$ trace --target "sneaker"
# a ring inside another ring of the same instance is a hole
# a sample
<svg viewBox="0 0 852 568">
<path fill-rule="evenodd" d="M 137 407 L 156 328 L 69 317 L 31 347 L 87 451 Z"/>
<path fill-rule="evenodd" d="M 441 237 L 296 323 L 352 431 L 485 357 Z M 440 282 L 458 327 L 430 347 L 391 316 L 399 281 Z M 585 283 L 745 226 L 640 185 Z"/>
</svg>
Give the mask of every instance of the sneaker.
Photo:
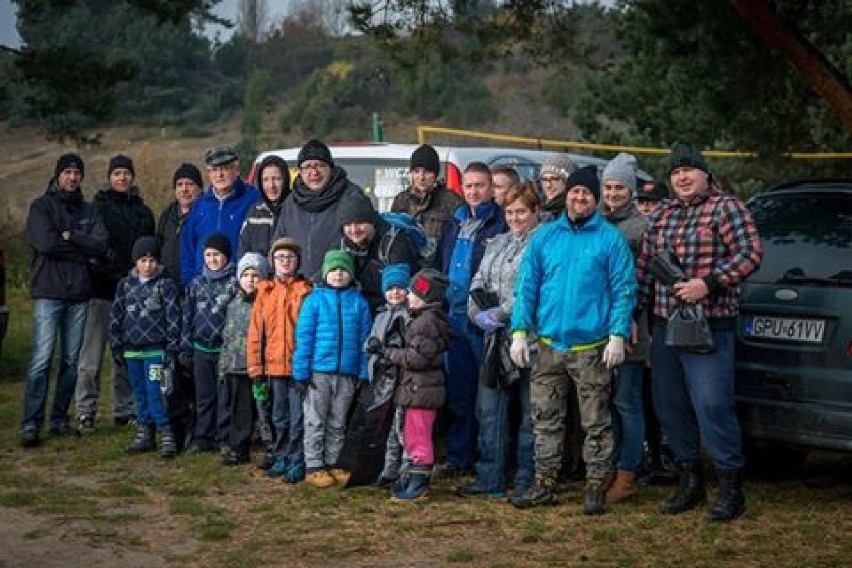
<svg viewBox="0 0 852 568">
<path fill-rule="evenodd" d="M 306 474 L 304 481 L 314 487 L 322 489 L 331 487 L 335 484 L 335 480 L 327 470 L 323 469 L 320 469 Z"/>
<path fill-rule="evenodd" d="M 257 468 L 262 470 L 267 471 L 274 466 L 277 460 L 276 460 L 273 452 L 269 450 L 265 450 L 261 455 L 256 464 Z"/>
<path fill-rule="evenodd" d="M 388 489 L 393 487 L 396 482 L 398 478 L 385 477 L 384 475 L 380 475 L 372 485 L 375 489 Z"/>
<path fill-rule="evenodd" d="M 39 446 L 41 442 L 40 435 L 38 429 L 31 427 L 22 429 L 21 440 L 22 447 L 27 448 L 31 448 Z"/>
<path fill-rule="evenodd" d="M 505 489 L 489 489 L 477 481 L 473 483 L 457 487 L 455 491 L 456 496 L 461 497 L 465 497 L 486 496 L 492 499 L 505 499 L 507 494 Z"/>
<path fill-rule="evenodd" d="M 235 450 L 231 450 L 224 454 L 221 458 L 221 462 L 223 466 L 235 466 L 243 464 L 249 463 L 251 457 L 246 453 Z"/>
<path fill-rule="evenodd" d="M 336 483 L 345 486 L 351 476 L 351 472 L 347 470 L 340 468 L 331 468 L 329 471 L 330 474 L 334 479 Z"/>
<path fill-rule="evenodd" d="M 303 461 L 295 461 L 290 463 L 287 471 L 284 477 L 284 483 L 295 484 L 305 480 L 305 466 Z"/>
<path fill-rule="evenodd" d="M 78 429 L 81 434 L 90 434 L 95 432 L 95 419 L 93 415 L 81 415 L 78 420 Z"/>
<path fill-rule="evenodd" d="M 434 479 L 458 479 L 470 472 L 467 470 L 457 466 L 449 462 L 443 462 L 445 463 L 433 465 L 431 476 Z"/>
<path fill-rule="evenodd" d="M 266 470 L 266 476 L 272 478 L 279 477 L 283 477 L 287 472 L 290 465 L 289 460 L 284 459 L 276 460 L 272 466 Z"/>
<path fill-rule="evenodd" d="M 63 436 L 80 436 L 80 431 L 72 427 L 67 423 L 62 423 L 64 424 L 52 425 L 50 426 L 48 432 L 53 435 L 62 437 Z"/>
<path fill-rule="evenodd" d="M 511 502 L 513 506 L 522 509 L 526 509 L 539 506 L 552 505 L 556 505 L 556 500 L 554 488 L 555 482 L 548 480 L 537 480 L 523 493 L 519 495 L 513 495 Z"/>
<path fill-rule="evenodd" d="M 213 453 L 217 452 L 218 448 L 213 445 L 207 445 L 201 444 L 197 442 L 192 442 L 185 452 L 189 454 Z"/>
</svg>

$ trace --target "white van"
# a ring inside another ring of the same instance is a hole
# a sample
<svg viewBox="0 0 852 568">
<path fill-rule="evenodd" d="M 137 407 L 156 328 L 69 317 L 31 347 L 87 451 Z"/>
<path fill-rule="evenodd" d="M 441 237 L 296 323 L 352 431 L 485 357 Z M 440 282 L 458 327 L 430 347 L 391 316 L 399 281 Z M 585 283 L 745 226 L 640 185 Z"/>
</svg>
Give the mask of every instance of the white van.
<svg viewBox="0 0 852 568">
<path fill-rule="evenodd" d="M 395 196 L 409 186 L 408 174 L 411 155 L 418 144 L 368 143 L 344 143 L 328 145 L 335 163 L 345 169 L 350 180 L 362 187 L 371 198 L 379 211 L 388 211 Z M 441 177 L 449 188 L 460 193 L 462 173 L 469 163 L 476 161 L 482 162 L 491 167 L 505 165 L 513 167 L 517 170 L 522 180 L 536 180 L 542 163 L 550 156 L 559 152 L 513 148 L 486 147 L 434 146 L 441 159 Z M 297 175 L 296 162 L 300 147 L 266 151 L 258 156 L 248 176 L 248 181 L 253 183 L 257 164 L 268 155 L 277 155 L 286 161 L 291 170 L 291 177 Z M 600 170 L 606 165 L 607 160 L 571 153 L 566 153 L 577 166 L 595 165 Z M 645 172 L 640 172 L 640 179 L 651 179 Z"/>
</svg>

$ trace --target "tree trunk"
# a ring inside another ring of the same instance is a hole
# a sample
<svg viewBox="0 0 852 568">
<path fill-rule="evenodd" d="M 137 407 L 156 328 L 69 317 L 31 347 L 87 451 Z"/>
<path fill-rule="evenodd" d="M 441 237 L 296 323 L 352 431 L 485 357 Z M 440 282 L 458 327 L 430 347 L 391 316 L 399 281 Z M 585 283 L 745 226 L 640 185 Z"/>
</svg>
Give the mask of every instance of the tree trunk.
<svg viewBox="0 0 852 568">
<path fill-rule="evenodd" d="M 840 117 L 846 130 L 852 132 L 852 90 L 847 77 L 824 56 L 821 51 L 803 36 L 797 29 L 785 22 L 775 10 L 769 0 L 731 0 L 735 8 L 743 19 L 747 21 L 768 44 L 779 52 L 829 105 Z"/>
</svg>

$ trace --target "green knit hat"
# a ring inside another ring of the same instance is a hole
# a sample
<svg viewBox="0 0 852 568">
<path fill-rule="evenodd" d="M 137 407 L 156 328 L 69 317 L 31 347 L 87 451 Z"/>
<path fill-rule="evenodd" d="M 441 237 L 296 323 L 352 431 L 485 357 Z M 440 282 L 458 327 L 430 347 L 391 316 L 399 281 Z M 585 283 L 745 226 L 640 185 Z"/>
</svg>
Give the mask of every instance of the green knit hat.
<svg viewBox="0 0 852 568">
<path fill-rule="evenodd" d="M 347 271 L 352 276 L 354 276 L 355 269 L 354 262 L 351 256 L 347 251 L 341 250 L 328 250 L 325 255 L 322 266 L 322 275 L 324 280 L 327 277 L 328 273 L 335 269 L 340 268 Z"/>
</svg>

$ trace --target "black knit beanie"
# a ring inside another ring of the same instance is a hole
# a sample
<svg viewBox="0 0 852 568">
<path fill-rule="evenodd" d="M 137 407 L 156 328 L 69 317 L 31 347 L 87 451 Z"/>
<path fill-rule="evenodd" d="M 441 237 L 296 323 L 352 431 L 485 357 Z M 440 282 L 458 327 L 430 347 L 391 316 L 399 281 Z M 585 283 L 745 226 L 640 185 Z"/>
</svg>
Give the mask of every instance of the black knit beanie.
<svg viewBox="0 0 852 568">
<path fill-rule="evenodd" d="M 175 187 L 179 179 L 189 179 L 196 183 L 200 188 L 204 187 L 202 176 L 200 170 L 194 165 L 190 163 L 182 163 L 174 173 L 172 187 Z"/>
<path fill-rule="evenodd" d="M 109 160 L 107 176 L 109 177 L 114 170 L 121 168 L 129 170 L 135 177 L 135 171 L 132 159 L 127 156 L 118 153 Z"/>
<path fill-rule="evenodd" d="M 329 166 L 334 167 L 333 159 L 330 150 L 327 145 L 320 141 L 313 139 L 305 144 L 300 150 L 297 159 L 297 166 L 301 166 L 302 163 L 309 160 L 317 160 L 327 163 Z"/>
<path fill-rule="evenodd" d="M 572 187 L 579 186 L 583 186 L 589 189 L 593 195 L 596 203 L 600 203 L 601 190 L 600 189 L 600 181 L 597 172 L 597 168 L 592 165 L 576 169 L 567 179 L 566 186 L 569 191 Z"/>
<path fill-rule="evenodd" d="M 220 252 L 230 260 L 232 256 L 232 247 L 229 239 L 224 233 L 213 233 L 205 239 L 203 247 L 205 249 L 211 248 Z"/>
<path fill-rule="evenodd" d="M 423 144 L 416 149 L 412 154 L 410 160 L 410 170 L 412 171 L 421 166 L 428 171 L 432 172 L 437 176 L 440 171 L 440 160 L 437 151 L 431 146 L 427 144 Z"/>
<path fill-rule="evenodd" d="M 669 161 L 669 175 L 675 168 L 686 166 L 693 167 L 709 173 L 709 168 L 700 151 L 691 144 L 682 142 L 675 144 L 672 148 Z"/>
<path fill-rule="evenodd" d="M 346 224 L 356 222 L 370 222 L 374 227 L 378 227 L 381 221 L 379 216 L 373 208 L 371 203 L 365 199 L 358 199 L 343 202 L 340 207 L 340 223 L 341 231 Z"/>
<path fill-rule="evenodd" d="M 75 168 L 79 170 L 82 176 L 84 176 L 84 163 L 81 157 L 75 153 L 66 153 L 59 157 L 56 163 L 54 176 L 58 177 L 61 172 L 69 168 Z"/>
<path fill-rule="evenodd" d="M 148 256 L 152 256 L 159 261 L 160 257 L 160 253 L 157 239 L 153 236 L 141 236 L 134 243 L 131 256 L 134 263 L 141 258 Z"/>
<path fill-rule="evenodd" d="M 427 268 L 419 271 L 412 277 L 409 288 L 410 292 L 414 294 L 428 304 L 440 302 L 444 299 L 449 283 L 448 277 L 438 270 Z"/>
</svg>

